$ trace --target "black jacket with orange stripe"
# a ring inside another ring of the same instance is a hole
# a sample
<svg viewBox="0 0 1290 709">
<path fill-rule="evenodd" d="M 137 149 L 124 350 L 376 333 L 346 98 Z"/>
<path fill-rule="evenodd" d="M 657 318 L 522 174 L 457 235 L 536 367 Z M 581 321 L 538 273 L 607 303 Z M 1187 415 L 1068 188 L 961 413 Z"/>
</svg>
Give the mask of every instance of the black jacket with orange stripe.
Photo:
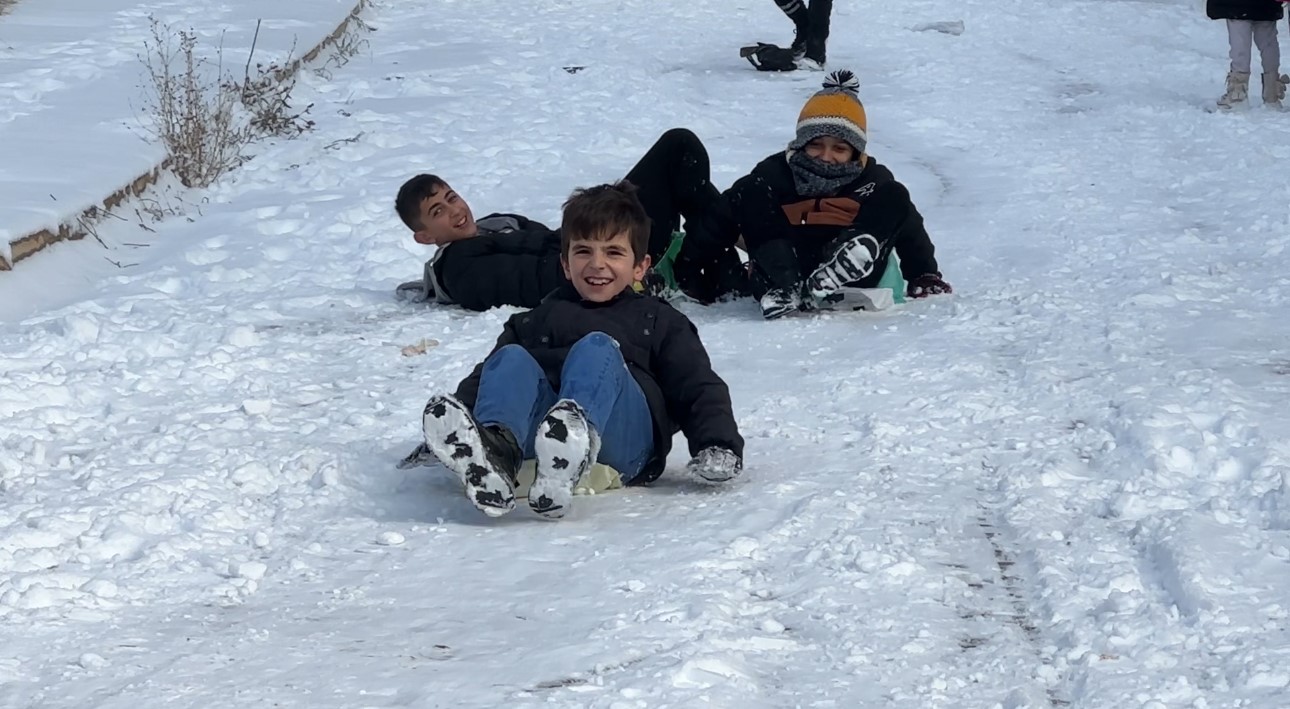
<svg viewBox="0 0 1290 709">
<path fill-rule="evenodd" d="M 854 285 L 869 287 L 877 285 L 893 250 L 899 257 L 902 274 L 908 280 L 939 271 L 932 242 L 906 187 L 895 179 L 891 171 L 866 154 L 862 173 L 833 197 L 813 198 L 798 195 L 785 153 L 781 152 L 764 159 L 746 176 L 738 180 L 724 195 L 729 211 L 753 263 L 755 273 L 763 282 L 763 287 L 794 288 L 826 258 L 830 245 L 847 230 L 873 235 L 880 244 L 879 258 L 871 275 Z"/>
</svg>

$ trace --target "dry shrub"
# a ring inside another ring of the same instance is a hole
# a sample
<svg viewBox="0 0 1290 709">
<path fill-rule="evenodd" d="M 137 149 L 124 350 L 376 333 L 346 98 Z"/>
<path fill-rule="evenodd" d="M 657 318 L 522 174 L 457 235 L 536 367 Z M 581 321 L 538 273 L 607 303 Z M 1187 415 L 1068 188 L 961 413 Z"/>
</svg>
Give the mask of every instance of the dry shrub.
<svg viewBox="0 0 1290 709">
<path fill-rule="evenodd" d="M 238 78 L 224 70 L 222 44 L 211 61 L 198 51 L 198 39 L 194 30 L 174 30 L 152 18 L 151 36 L 140 59 L 146 70 L 143 111 L 147 120 L 145 130 L 168 149 L 170 167 L 185 187 L 202 188 L 213 184 L 219 177 L 248 160 L 250 145 L 269 137 L 294 138 L 313 128 L 313 122 L 306 117 L 311 105 L 297 111 L 290 101 L 300 63 L 289 56 L 281 62 L 256 63 L 252 72 L 251 62 L 259 32 L 259 23 L 243 77 Z"/>
</svg>

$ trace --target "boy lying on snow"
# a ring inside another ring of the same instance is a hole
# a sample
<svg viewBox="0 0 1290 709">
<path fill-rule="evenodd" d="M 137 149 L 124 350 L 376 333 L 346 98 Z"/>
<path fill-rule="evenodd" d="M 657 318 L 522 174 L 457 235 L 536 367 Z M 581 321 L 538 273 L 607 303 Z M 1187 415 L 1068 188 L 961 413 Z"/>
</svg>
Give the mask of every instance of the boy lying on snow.
<svg viewBox="0 0 1290 709">
<path fill-rule="evenodd" d="M 516 214 L 491 214 L 476 221 L 467 202 L 437 175 L 420 174 L 403 183 L 396 198 L 395 209 L 418 243 L 439 247 L 425 266 L 422 280 L 403 284 L 396 289 L 400 296 L 411 300 L 455 304 L 477 312 L 504 305 L 533 308 L 549 293 L 567 282 L 560 263 L 560 234 L 537 222 Z M 743 292 L 746 277 L 732 244 L 699 250 L 695 245 L 705 240 L 704 226 L 720 196 L 711 182 L 708 154 L 699 139 L 687 129 L 673 129 L 662 135 L 625 178 L 639 189 L 639 197 L 650 219 L 648 254 L 657 262 L 667 250 L 681 217 L 685 218 L 689 249 L 683 248 L 673 267 L 681 289 L 694 299 L 707 304 L 726 294 Z"/>
<path fill-rule="evenodd" d="M 639 294 L 632 287 L 649 267 L 650 218 L 631 183 L 621 182 L 575 192 L 563 207 L 560 261 L 567 282 L 530 311 L 509 318 L 491 354 L 459 385 L 455 395 L 437 395 L 428 401 L 422 417 L 426 448 L 461 479 L 468 499 L 485 514 L 498 517 L 514 509 L 522 459 L 536 458 L 536 477 L 527 495 L 530 508 L 546 518 L 557 519 L 567 514 L 577 482 L 598 461 L 615 469 L 625 484 L 650 483 L 662 473 L 675 431 L 684 431 L 692 457 L 687 470 L 706 480 L 719 483 L 734 478 L 742 468 L 743 441 L 737 429 L 727 385 L 714 371 L 693 323 L 664 301 Z"/>
<path fill-rule="evenodd" d="M 741 234 L 751 262 L 751 287 L 767 320 L 800 310 L 810 311 L 837 295 L 843 287 L 874 287 L 881 278 L 893 250 L 898 256 L 908 295 L 916 298 L 953 291 L 938 269 L 933 246 L 907 188 L 865 151 L 867 119 L 858 95 L 858 81 L 849 70 L 830 73 L 822 90 L 808 100 L 799 115 L 795 136 L 786 150 L 767 157 L 723 194 L 736 227 L 714 233 Z"/>
</svg>

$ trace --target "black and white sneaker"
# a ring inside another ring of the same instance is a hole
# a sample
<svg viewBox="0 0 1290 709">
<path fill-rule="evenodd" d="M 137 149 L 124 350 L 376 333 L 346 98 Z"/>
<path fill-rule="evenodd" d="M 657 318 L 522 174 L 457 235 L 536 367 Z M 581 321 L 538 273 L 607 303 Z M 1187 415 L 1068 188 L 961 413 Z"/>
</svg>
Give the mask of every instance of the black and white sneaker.
<svg viewBox="0 0 1290 709">
<path fill-rule="evenodd" d="M 802 300 L 797 289 L 790 289 L 774 288 L 766 292 L 759 301 L 763 316 L 766 320 L 775 319 L 796 311 L 802 306 Z"/>
<path fill-rule="evenodd" d="M 837 246 L 830 257 L 816 269 L 805 281 L 805 290 L 817 299 L 824 301 L 832 294 L 851 283 L 856 282 L 872 273 L 879 248 L 877 240 L 870 234 L 860 234 L 848 238 Z"/>
<path fill-rule="evenodd" d="M 515 507 L 515 493 L 522 452 L 511 433 L 496 427 L 481 427 L 463 404 L 453 396 L 441 395 L 430 399 L 423 413 L 423 429 L 426 445 L 445 467 L 458 475 L 472 504 L 487 515 L 497 517 L 509 512 Z"/>
<path fill-rule="evenodd" d="M 599 435 L 589 424 L 582 408 L 572 400 L 562 399 L 550 409 L 539 425 L 535 438 L 536 476 L 528 495 L 529 506 L 539 515 L 554 520 L 565 516 L 571 504 L 575 485 L 595 462 L 600 448 Z"/>
</svg>

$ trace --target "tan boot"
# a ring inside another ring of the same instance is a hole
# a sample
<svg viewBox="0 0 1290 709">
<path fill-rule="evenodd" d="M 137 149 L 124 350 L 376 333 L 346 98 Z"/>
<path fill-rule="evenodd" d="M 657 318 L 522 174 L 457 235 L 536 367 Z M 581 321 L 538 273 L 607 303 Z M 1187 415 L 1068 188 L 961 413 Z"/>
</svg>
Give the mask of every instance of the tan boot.
<svg viewBox="0 0 1290 709">
<path fill-rule="evenodd" d="M 1220 109 L 1228 110 L 1245 104 L 1248 99 L 1248 87 L 1250 76 L 1250 72 L 1237 72 L 1231 71 L 1227 74 L 1225 93 L 1218 100 L 1217 104 Z"/>
<path fill-rule="evenodd" d="M 1283 75 L 1275 72 L 1263 72 L 1262 77 L 1262 99 L 1265 106 L 1280 109 L 1282 100 L 1286 95 L 1287 84 L 1290 80 L 1290 76 Z"/>
</svg>

